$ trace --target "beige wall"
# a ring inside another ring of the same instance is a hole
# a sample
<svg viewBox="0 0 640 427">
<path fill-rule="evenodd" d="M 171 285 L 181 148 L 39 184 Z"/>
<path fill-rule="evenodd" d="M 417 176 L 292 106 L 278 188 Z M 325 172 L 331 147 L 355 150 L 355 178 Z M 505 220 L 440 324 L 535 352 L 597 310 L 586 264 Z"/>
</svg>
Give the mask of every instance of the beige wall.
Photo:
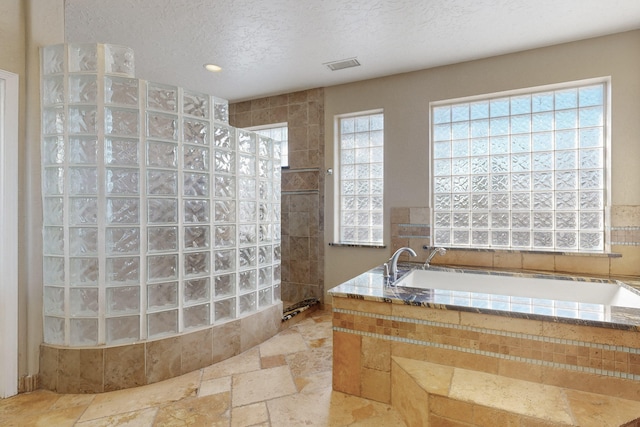
<svg viewBox="0 0 640 427">
<path fill-rule="evenodd" d="M 612 88 L 612 206 L 629 206 L 635 216 L 640 206 L 640 69 L 640 30 L 614 35 L 399 75 L 325 88 L 325 168 L 334 167 L 334 116 L 338 114 L 383 108 L 385 117 L 385 224 L 390 224 L 390 207 L 429 207 L 428 183 L 429 179 L 428 137 L 429 133 L 429 102 L 596 77 L 611 76 Z M 386 249 L 348 248 L 325 247 L 325 291 L 388 259 L 392 248 L 388 226 L 385 233 Z M 328 179 L 326 183 L 325 226 L 325 242 L 332 242 L 334 226 L 333 212 L 334 182 Z M 625 260 L 638 265 L 640 246 L 612 248 L 625 253 Z M 628 222 L 626 218 L 613 219 L 621 224 Z M 640 227 L 640 220 L 632 224 Z"/>
</svg>

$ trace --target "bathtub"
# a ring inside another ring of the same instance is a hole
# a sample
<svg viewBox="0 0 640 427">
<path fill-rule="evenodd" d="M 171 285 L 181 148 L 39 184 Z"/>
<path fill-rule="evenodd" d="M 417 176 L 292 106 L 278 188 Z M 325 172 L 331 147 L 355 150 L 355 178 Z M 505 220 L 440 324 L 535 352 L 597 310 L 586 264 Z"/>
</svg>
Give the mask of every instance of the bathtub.
<svg viewBox="0 0 640 427">
<path fill-rule="evenodd" d="M 492 306 L 497 308 L 505 307 L 504 303 L 510 304 L 512 311 L 536 310 L 542 314 L 551 314 L 544 307 L 558 307 L 565 310 L 578 309 L 600 312 L 607 306 L 615 306 L 631 308 L 640 308 L 640 292 L 617 281 L 586 279 L 571 277 L 539 275 L 532 276 L 501 274 L 483 274 L 450 270 L 428 270 L 414 269 L 396 281 L 392 286 L 398 288 L 432 289 L 434 303 L 460 303 L 464 305 L 485 308 Z"/>
<path fill-rule="evenodd" d="M 596 278 L 452 268 L 437 266 L 427 270 L 405 263 L 403 275 L 394 283 L 389 283 L 380 266 L 359 275 L 331 289 L 334 339 L 334 390 L 386 402 L 390 398 L 392 357 L 399 357 L 474 370 L 551 385 L 640 401 L 640 294 L 636 289 L 640 281 L 623 282 Z"/>
</svg>

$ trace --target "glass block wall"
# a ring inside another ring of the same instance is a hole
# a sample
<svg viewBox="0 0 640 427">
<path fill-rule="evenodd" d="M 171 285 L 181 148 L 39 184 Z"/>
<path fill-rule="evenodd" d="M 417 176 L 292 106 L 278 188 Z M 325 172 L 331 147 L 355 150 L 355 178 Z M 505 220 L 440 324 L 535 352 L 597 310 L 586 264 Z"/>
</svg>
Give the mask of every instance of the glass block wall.
<svg viewBox="0 0 640 427">
<path fill-rule="evenodd" d="M 129 48 L 105 44 L 68 44 L 42 48 L 42 123 L 44 294 L 44 341 L 50 345 L 85 346 L 120 344 L 173 335 L 248 315 L 280 301 L 280 148 L 270 138 L 229 126 L 227 101 L 168 85 L 135 79 L 133 52 Z"/>
</svg>

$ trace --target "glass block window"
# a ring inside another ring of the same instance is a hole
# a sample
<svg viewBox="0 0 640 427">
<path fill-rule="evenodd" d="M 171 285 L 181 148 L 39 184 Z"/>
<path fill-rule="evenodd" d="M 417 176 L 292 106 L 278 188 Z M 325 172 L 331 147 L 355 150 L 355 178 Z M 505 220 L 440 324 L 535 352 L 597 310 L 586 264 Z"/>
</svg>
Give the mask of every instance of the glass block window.
<svg viewBox="0 0 640 427">
<path fill-rule="evenodd" d="M 607 130 L 607 82 L 589 82 L 515 93 L 494 95 L 478 98 L 432 103 L 431 108 L 432 173 L 431 188 L 433 212 L 432 237 L 434 246 L 514 249 L 523 250 L 577 252 L 601 252 L 605 250 L 606 162 Z"/>
<path fill-rule="evenodd" d="M 338 227 L 338 238 L 340 243 L 365 244 L 383 244 L 383 200 L 384 178 L 384 117 L 381 111 L 344 116 L 338 116 L 337 121 L 338 135 L 337 139 L 339 146 L 337 151 L 339 160 L 338 177 L 339 198 L 337 219 Z"/>
<path fill-rule="evenodd" d="M 289 167 L 288 156 L 288 128 L 287 123 L 279 123 L 270 125 L 247 128 L 249 130 L 255 131 L 258 134 L 272 139 L 280 144 L 279 148 L 281 161 L 281 167 Z"/>
</svg>

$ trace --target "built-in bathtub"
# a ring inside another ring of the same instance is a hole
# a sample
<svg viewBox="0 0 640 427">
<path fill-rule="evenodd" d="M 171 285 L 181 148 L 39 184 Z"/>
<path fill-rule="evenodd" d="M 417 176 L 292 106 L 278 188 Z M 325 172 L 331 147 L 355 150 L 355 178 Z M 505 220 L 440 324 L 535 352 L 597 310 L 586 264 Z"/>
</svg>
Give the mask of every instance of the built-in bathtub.
<svg viewBox="0 0 640 427">
<path fill-rule="evenodd" d="M 640 401 L 640 294 L 636 289 L 638 282 L 591 278 L 440 268 L 413 271 L 401 276 L 394 284 L 389 282 L 378 267 L 331 289 L 334 324 L 334 390 L 389 403 L 391 398 L 391 358 L 395 356 L 479 371 L 541 383 Z M 417 266 L 406 264 L 405 269 Z"/>
</svg>

